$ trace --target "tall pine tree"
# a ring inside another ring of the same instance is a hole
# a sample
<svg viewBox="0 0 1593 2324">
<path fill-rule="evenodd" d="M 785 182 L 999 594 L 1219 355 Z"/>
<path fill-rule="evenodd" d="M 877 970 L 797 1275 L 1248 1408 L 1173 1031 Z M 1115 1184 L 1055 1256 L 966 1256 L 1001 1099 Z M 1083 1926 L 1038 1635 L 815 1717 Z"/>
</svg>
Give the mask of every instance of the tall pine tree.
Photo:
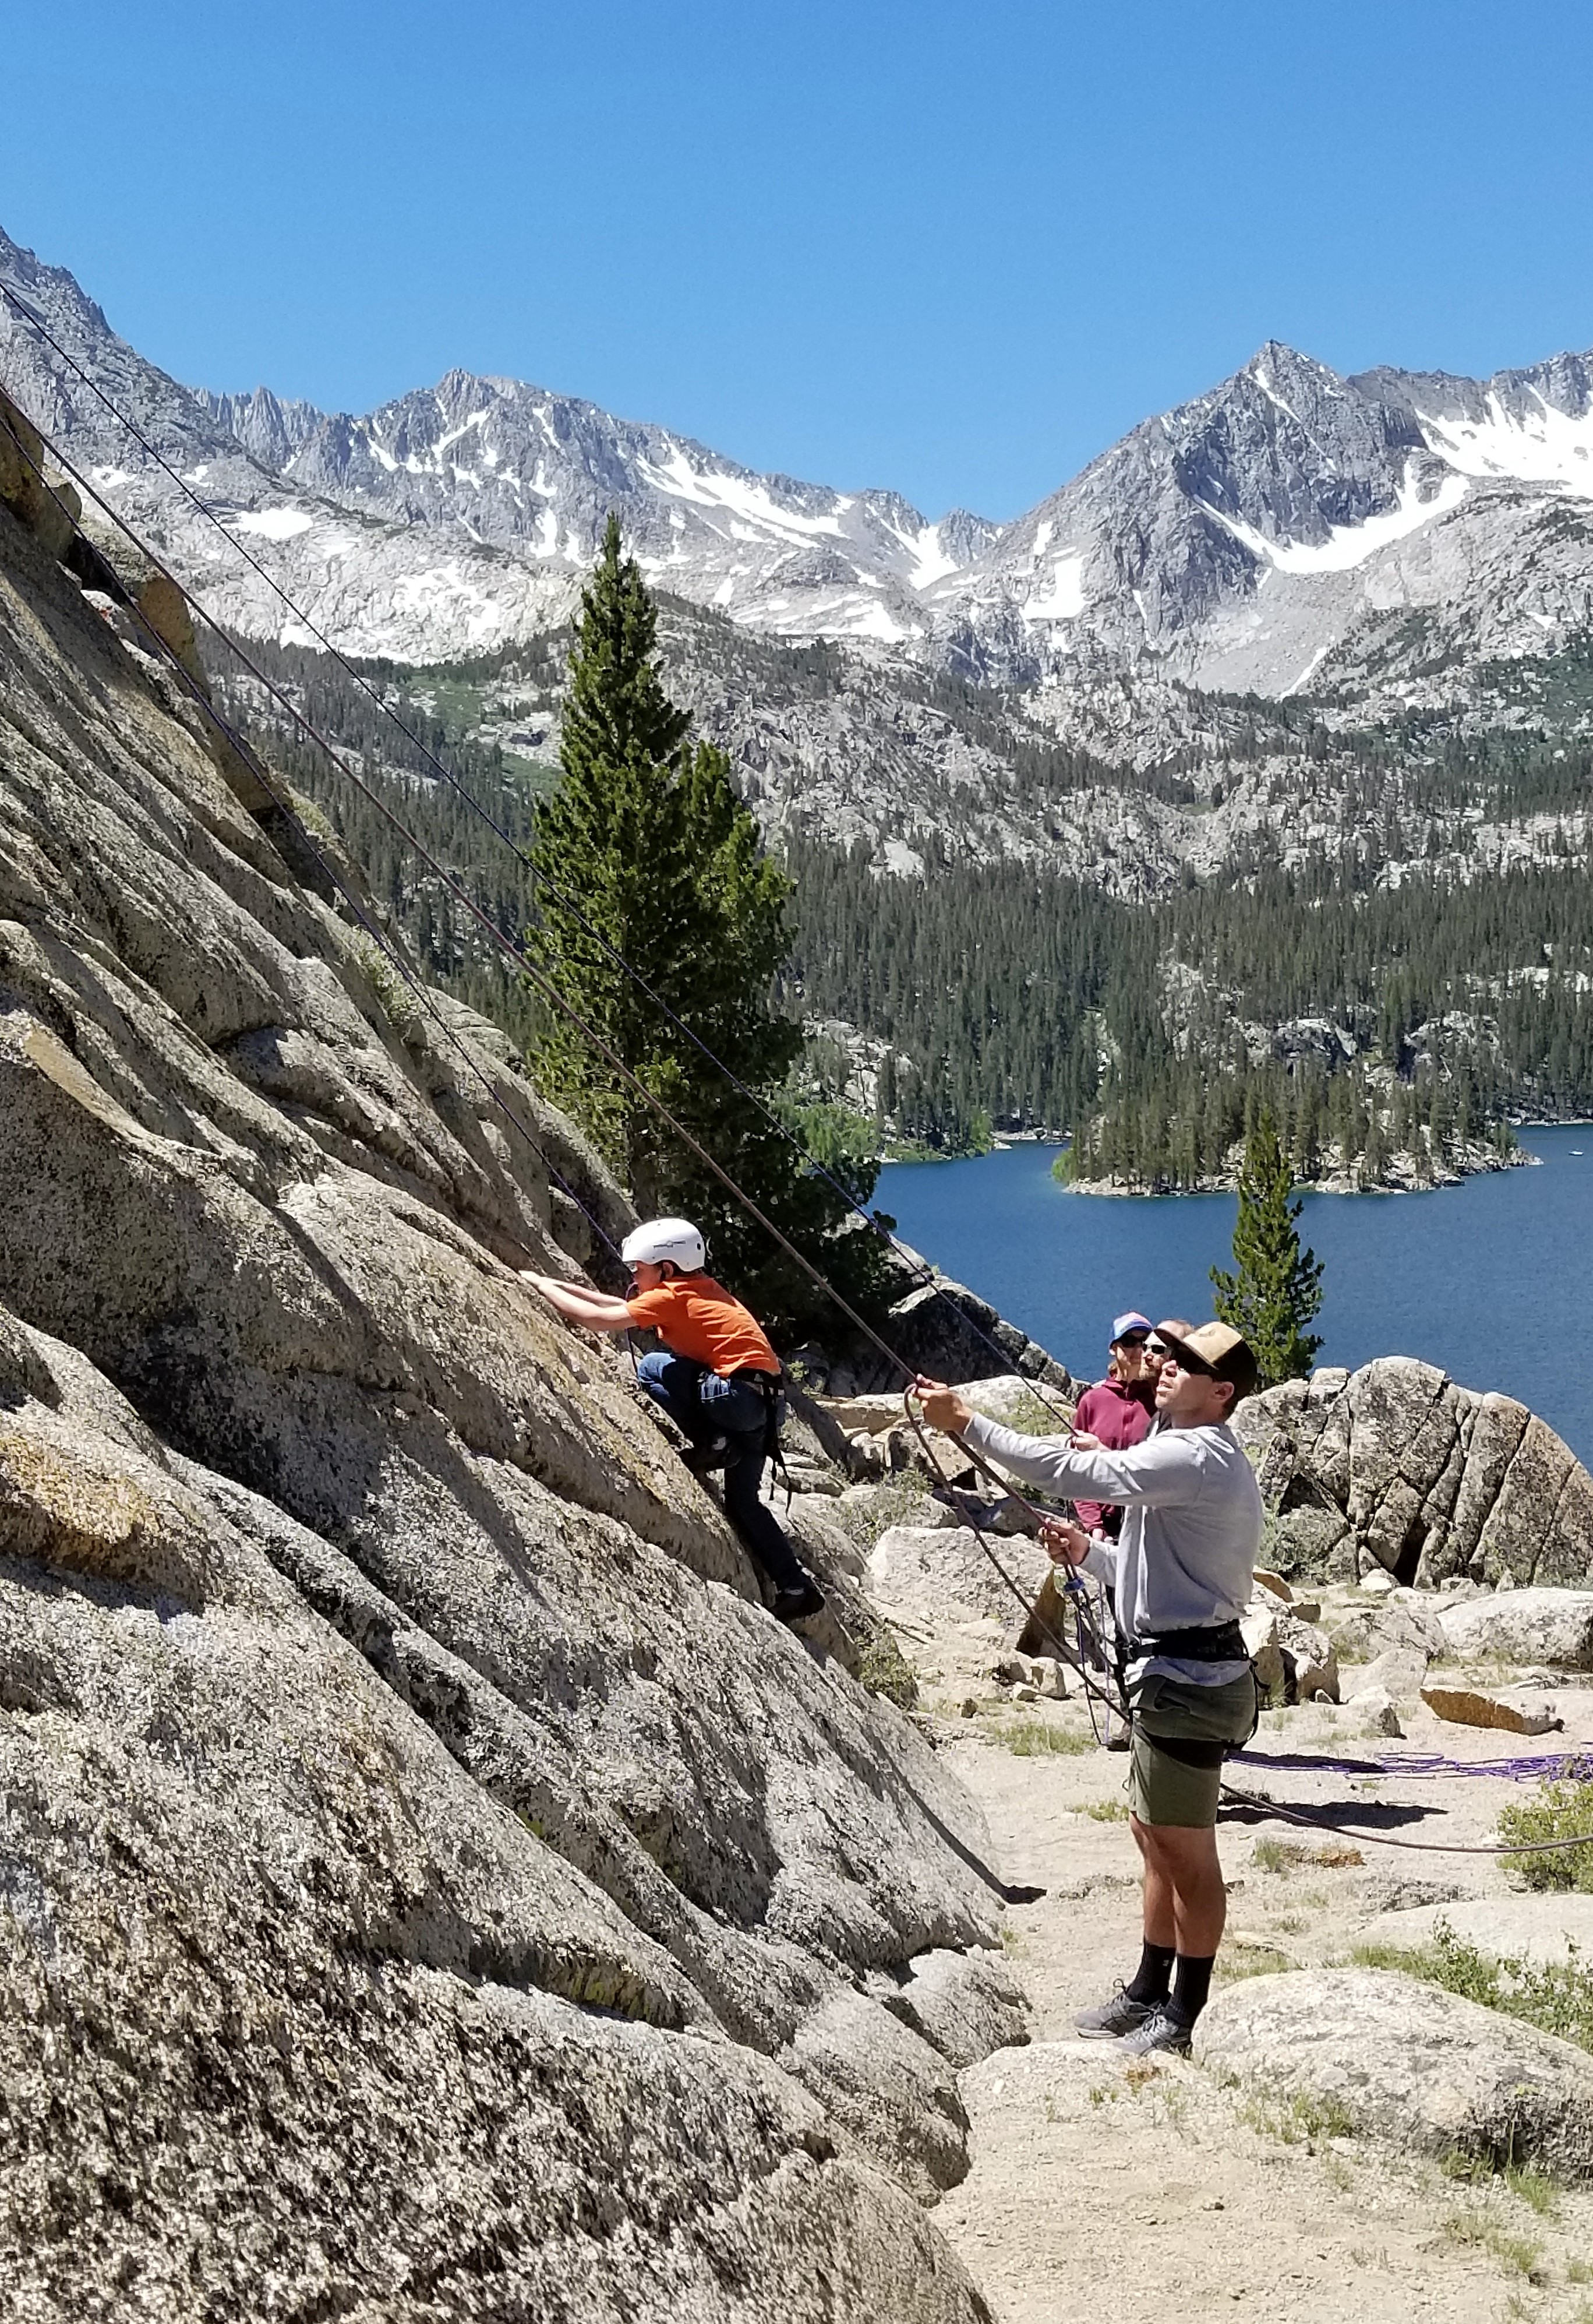
<svg viewBox="0 0 1593 2324">
<path fill-rule="evenodd" d="M 1321 1308 L 1322 1267 L 1310 1249 L 1302 1250 L 1297 1223 L 1303 1205 L 1291 1199 L 1292 1176 L 1270 1108 L 1263 1108 L 1246 1139 L 1232 1249 L 1236 1273 L 1211 1269 L 1217 1315 L 1242 1333 L 1256 1357 L 1263 1382 L 1269 1384 L 1309 1373 L 1322 1342 L 1306 1330 Z"/>
<path fill-rule="evenodd" d="M 657 609 L 611 513 L 600 558 L 583 595 L 560 742 L 562 781 L 539 813 L 534 851 L 537 919 L 527 938 L 541 972 L 633 1074 L 824 1271 L 843 1276 L 849 1297 L 869 1296 L 879 1272 L 875 1237 L 833 1237 L 848 1207 L 692 1039 L 692 1034 L 748 1088 L 774 1105 L 802 1047 L 801 1026 L 772 1010 L 770 987 L 787 950 L 788 879 L 762 852 L 756 822 L 737 796 L 724 753 L 688 741 L 689 720 L 667 696 L 657 661 Z M 835 1325 L 837 1318 L 716 1179 L 576 1025 L 551 1010 L 533 1059 L 541 1084 L 589 1130 L 645 1214 L 679 1212 L 704 1225 L 719 1265 L 780 1330 Z M 859 1200 L 871 1194 L 878 1162 L 851 1159 L 833 1167 Z M 621 964 L 622 959 L 681 1021 L 676 1025 Z"/>
</svg>

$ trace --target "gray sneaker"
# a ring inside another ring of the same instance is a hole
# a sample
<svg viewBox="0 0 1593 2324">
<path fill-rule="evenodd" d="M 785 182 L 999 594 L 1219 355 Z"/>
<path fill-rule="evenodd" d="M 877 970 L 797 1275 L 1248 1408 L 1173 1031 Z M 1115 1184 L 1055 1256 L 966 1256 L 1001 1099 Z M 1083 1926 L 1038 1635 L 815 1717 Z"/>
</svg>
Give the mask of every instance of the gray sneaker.
<svg viewBox="0 0 1593 2324">
<path fill-rule="evenodd" d="M 1123 2053 L 1133 2056 L 1143 2056 L 1156 2053 L 1190 2054 L 1192 2028 L 1173 2015 L 1165 2004 L 1159 2004 L 1146 2015 L 1137 2029 L 1126 2034 L 1119 2045 Z"/>
<path fill-rule="evenodd" d="M 1073 2021 L 1076 2031 L 1086 2038 L 1118 2038 L 1135 2033 L 1158 2012 L 1161 2004 L 1138 2002 L 1129 1996 L 1125 1986 L 1119 1984 L 1110 2000 L 1076 2014 Z"/>
</svg>

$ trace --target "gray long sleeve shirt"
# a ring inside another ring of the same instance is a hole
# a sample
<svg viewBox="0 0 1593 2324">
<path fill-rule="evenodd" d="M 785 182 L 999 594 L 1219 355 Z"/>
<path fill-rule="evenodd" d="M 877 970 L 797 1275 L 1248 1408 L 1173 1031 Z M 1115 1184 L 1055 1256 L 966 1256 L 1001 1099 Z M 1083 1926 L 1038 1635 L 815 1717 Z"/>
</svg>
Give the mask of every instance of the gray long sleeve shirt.
<svg viewBox="0 0 1593 2324">
<path fill-rule="evenodd" d="M 1181 1628 L 1209 1627 L 1241 1618 L 1250 1600 L 1255 1560 L 1262 1535 L 1263 1506 L 1253 1467 L 1229 1426 L 1163 1427 L 1140 1444 L 1122 1451 L 1073 1451 L 1064 1439 L 1028 1438 L 975 1413 L 965 1433 L 968 1440 L 1017 1477 L 1055 1489 L 1067 1497 L 1124 1507 L 1126 1514 L 1118 1543 L 1093 1542 L 1084 1568 L 1114 1589 L 1118 1623 L 1127 1643 L 1131 1675 L 1163 1674 L 1197 1684 L 1222 1684 L 1244 1674 L 1244 1662 L 1196 1662 L 1135 1654 L 1135 1640 Z"/>
</svg>

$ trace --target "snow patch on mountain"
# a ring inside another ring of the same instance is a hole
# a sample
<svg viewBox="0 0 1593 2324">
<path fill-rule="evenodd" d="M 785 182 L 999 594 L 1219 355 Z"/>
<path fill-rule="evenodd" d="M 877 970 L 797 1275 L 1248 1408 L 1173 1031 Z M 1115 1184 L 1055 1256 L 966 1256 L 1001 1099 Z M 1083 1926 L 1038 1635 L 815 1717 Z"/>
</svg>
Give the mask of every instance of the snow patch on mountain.
<svg viewBox="0 0 1593 2324">
<path fill-rule="evenodd" d="M 657 465 L 643 456 L 637 461 L 638 473 L 656 492 L 686 500 L 701 508 L 727 512 L 732 519 L 727 537 L 745 540 L 771 532 L 797 541 L 821 535 L 840 537 L 839 515 L 852 505 L 850 499 L 837 497 L 833 512 L 814 518 L 778 503 L 761 482 L 730 472 L 694 467 L 680 445 L 672 445 L 667 461 Z M 743 529 L 747 525 L 757 529 L 750 534 Z"/>
<path fill-rule="evenodd" d="M 1517 416 L 1507 410 L 1497 393 L 1487 396 L 1484 418 L 1475 420 L 1416 412 L 1418 420 L 1433 449 L 1464 476 L 1510 478 L 1532 484 L 1556 485 L 1580 497 L 1593 498 L 1593 409 L 1572 414 L 1557 409 L 1533 390 L 1537 408 Z"/>
<path fill-rule="evenodd" d="M 1455 474 L 1443 478 L 1433 492 L 1424 494 L 1413 474 L 1414 463 L 1408 463 L 1395 508 L 1349 525 L 1330 527 L 1327 540 L 1317 543 L 1269 539 L 1265 533 L 1203 501 L 1200 505 L 1248 549 L 1280 572 L 1300 575 L 1349 571 L 1361 565 L 1380 550 L 1460 504 L 1469 490 L 1466 476 Z"/>
<path fill-rule="evenodd" d="M 284 506 L 236 513 L 229 521 L 233 530 L 256 535 L 272 541 L 284 541 L 313 530 L 317 520 L 314 515 L 296 508 Z"/>
<path fill-rule="evenodd" d="M 1057 558 L 1051 570 L 1047 595 L 1031 595 L 1022 607 L 1023 619 L 1029 623 L 1075 620 L 1084 612 L 1087 601 L 1083 583 L 1084 558 L 1082 552 L 1075 551 Z"/>
<path fill-rule="evenodd" d="M 1425 662 L 1459 672 L 1471 659 L 1551 651 L 1593 625 L 1593 357 L 1570 355 L 1483 382 L 1385 369 L 1349 377 L 1275 342 L 1220 385 L 1139 426 L 1028 514 L 1003 526 L 957 510 L 935 521 L 889 490 L 843 491 L 744 467 L 686 437 L 524 383 L 456 371 L 363 416 L 327 413 L 262 387 L 240 395 L 181 387 L 121 342 L 75 281 L 0 236 L 0 272 L 224 522 L 218 533 L 25 320 L 0 306 L 0 361 L 24 406 L 205 594 L 217 617 L 277 635 L 283 610 L 249 558 L 345 648 L 432 662 L 566 619 L 612 511 L 648 577 L 676 596 L 724 612 L 740 628 L 897 653 L 981 683 L 1040 687 L 1102 655 L 1139 694 L 1159 671 L 1186 683 L 1267 693 L 1345 678 L 1361 648 L 1386 658 L 1402 622 L 1426 621 Z"/>
</svg>

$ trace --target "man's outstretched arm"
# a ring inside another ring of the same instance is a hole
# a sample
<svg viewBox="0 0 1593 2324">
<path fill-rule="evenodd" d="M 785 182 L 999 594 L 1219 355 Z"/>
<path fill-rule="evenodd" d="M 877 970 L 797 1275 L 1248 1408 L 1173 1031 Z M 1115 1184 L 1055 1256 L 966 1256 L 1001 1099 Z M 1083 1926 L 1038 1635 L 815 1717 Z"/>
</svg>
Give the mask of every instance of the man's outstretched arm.
<svg viewBox="0 0 1593 2324">
<path fill-rule="evenodd" d="M 1037 1438 L 1023 1435 L 975 1412 L 954 1389 L 921 1379 L 916 1388 L 931 1425 L 963 1437 L 1019 1479 L 1054 1488 L 1070 1498 L 1122 1506 L 1156 1506 L 1189 1499 L 1197 1473 L 1198 1455 L 1187 1432 L 1169 1430 L 1123 1451 L 1074 1449 L 1068 1437 Z"/>
</svg>

